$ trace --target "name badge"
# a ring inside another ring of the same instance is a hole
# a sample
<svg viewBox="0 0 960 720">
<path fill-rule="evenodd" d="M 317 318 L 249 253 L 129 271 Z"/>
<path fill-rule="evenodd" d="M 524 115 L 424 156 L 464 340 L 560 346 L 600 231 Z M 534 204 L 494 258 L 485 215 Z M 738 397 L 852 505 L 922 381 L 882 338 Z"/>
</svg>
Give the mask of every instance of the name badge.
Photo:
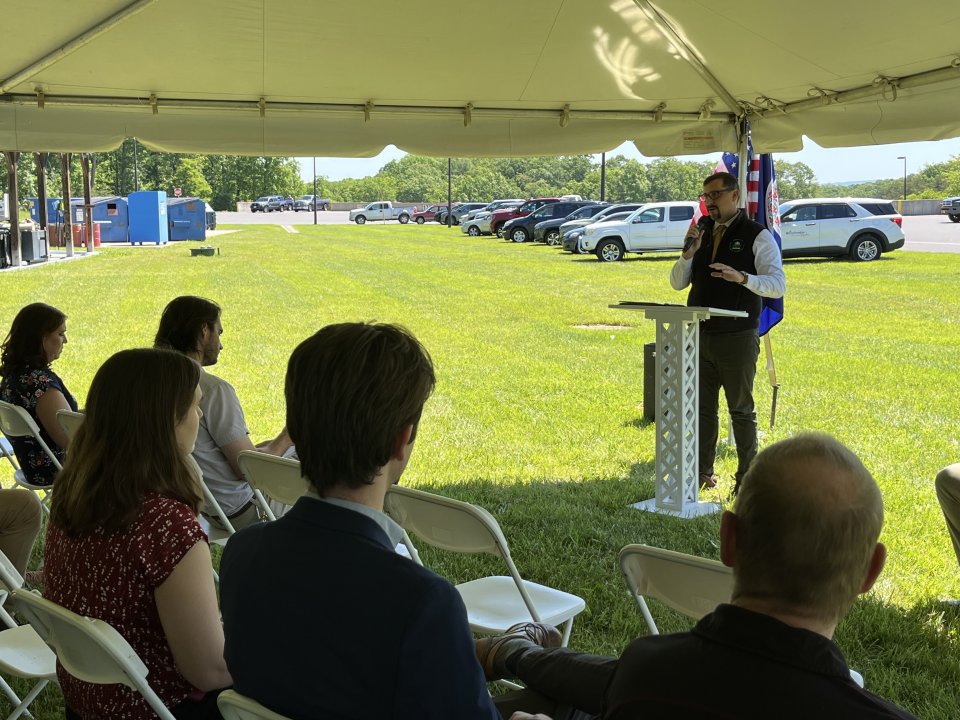
<svg viewBox="0 0 960 720">
<path fill-rule="evenodd" d="M 729 250 L 734 253 L 742 252 L 743 247 L 743 243 L 740 239 L 736 239 L 731 242 L 729 246 Z"/>
</svg>

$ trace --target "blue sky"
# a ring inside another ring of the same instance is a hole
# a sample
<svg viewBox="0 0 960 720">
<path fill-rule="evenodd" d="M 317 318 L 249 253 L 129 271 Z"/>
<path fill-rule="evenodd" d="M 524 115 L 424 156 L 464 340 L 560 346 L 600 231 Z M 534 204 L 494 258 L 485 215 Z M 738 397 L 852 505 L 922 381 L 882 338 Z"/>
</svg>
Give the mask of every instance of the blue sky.
<svg viewBox="0 0 960 720">
<path fill-rule="evenodd" d="M 903 176 L 903 160 L 897 160 L 898 156 L 907 156 L 907 173 L 917 172 L 926 165 L 944 161 L 960 154 L 960 138 L 930 142 L 906 143 L 864 147 L 824 149 L 804 137 L 804 151 L 778 154 L 778 158 L 794 162 L 803 162 L 811 166 L 819 182 L 865 181 Z M 317 174 L 335 180 L 346 178 L 358 178 L 373 175 L 386 163 L 406 154 L 390 145 L 375 158 L 317 158 Z M 626 143 L 610 152 L 608 156 L 621 155 L 647 162 L 653 159 L 641 156 L 632 143 Z M 306 180 L 312 180 L 312 158 L 297 158 L 301 166 L 301 176 Z M 701 156 L 685 156 L 679 159 L 718 159 L 719 154 Z"/>
</svg>

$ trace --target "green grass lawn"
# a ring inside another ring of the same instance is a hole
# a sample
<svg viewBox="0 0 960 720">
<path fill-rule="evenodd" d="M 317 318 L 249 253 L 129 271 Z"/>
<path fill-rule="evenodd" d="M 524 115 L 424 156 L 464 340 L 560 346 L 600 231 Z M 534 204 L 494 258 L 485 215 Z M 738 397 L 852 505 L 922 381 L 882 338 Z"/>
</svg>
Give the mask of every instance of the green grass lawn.
<svg viewBox="0 0 960 720">
<path fill-rule="evenodd" d="M 543 246 L 515 245 L 439 227 L 370 224 L 366 226 L 299 226 L 295 235 L 275 226 L 253 226 L 213 239 L 222 255 L 191 258 L 187 243 L 158 248 L 108 248 L 94 257 L 0 275 L 0 323 L 5 327 L 21 305 L 42 299 L 67 312 L 69 344 L 55 367 L 82 405 L 92 376 L 104 359 L 120 348 L 150 345 L 163 307 L 176 294 L 204 294 L 223 305 L 224 350 L 215 371 L 237 387 L 255 441 L 274 435 L 283 424 L 282 386 L 286 360 L 294 346 L 327 322 L 374 320 L 404 323 L 424 342 L 438 367 L 438 390 L 428 403 L 405 483 L 481 504 L 498 517 L 524 577 L 584 596 L 589 609 L 575 622 L 571 645 L 613 655 L 646 627 L 627 593 L 615 560 L 622 545 L 638 542 L 718 558 L 718 515 L 689 521 L 634 511 L 627 505 L 653 495 L 655 429 L 642 419 L 642 345 L 654 339 L 654 325 L 637 314 L 606 307 L 621 299 L 684 302 L 667 281 L 674 256 L 630 256 L 622 263 L 605 264 Z M 944 613 L 936 598 L 960 595 L 960 576 L 933 490 L 933 476 L 943 465 L 960 459 L 955 357 L 960 340 L 960 255 L 896 252 L 870 264 L 813 260 L 787 261 L 787 318 L 772 334 L 781 388 L 776 429 L 767 430 L 771 394 L 761 367 L 756 391 L 763 445 L 806 429 L 832 432 L 856 451 L 880 483 L 885 499 L 888 564 L 875 590 L 856 606 L 837 632 L 837 642 L 871 689 L 926 719 L 955 720 L 960 706 L 960 614 Z M 446 556 L 423 550 L 424 561 L 455 582 L 498 569 L 494 560 Z M 719 459 L 720 489 L 705 494 L 722 500 L 731 487 L 736 455 L 724 447 Z M 35 706 L 38 719 L 60 717 L 58 690 L 48 688 Z M 662 631 L 686 629 L 689 621 L 655 607 Z M 592 324 L 617 325 L 617 329 L 579 329 Z"/>
</svg>

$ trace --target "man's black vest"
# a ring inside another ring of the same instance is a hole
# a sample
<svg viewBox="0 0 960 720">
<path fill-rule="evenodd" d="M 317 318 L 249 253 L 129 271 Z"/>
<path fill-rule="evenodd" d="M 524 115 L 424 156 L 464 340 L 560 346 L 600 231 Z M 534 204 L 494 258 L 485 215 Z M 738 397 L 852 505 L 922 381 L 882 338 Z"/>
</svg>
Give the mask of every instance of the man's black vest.
<svg viewBox="0 0 960 720">
<path fill-rule="evenodd" d="M 702 322 L 701 332 L 714 333 L 733 332 L 758 328 L 761 308 L 761 298 L 745 286 L 716 277 L 712 277 L 709 265 L 715 262 L 724 264 L 750 275 L 756 275 L 754 252 L 754 242 L 764 228 L 747 217 L 745 212 L 741 210 L 736 218 L 725 231 L 720 241 L 716 256 L 712 261 L 714 221 L 710 220 L 704 224 L 704 233 L 701 245 L 692 259 L 692 271 L 691 286 L 687 302 L 688 306 L 702 306 L 746 311 L 749 317 L 743 318 L 714 317 Z"/>
</svg>

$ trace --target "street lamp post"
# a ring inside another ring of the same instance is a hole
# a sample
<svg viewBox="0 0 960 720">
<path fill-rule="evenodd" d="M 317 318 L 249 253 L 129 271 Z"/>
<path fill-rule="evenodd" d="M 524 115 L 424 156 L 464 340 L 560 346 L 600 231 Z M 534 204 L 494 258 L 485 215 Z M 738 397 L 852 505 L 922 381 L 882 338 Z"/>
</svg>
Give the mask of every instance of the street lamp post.
<svg viewBox="0 0 960 720">
<path fill-rule="evenodd" d="M 907 156 L 898 156 L 897 159 L 903 160 L 904 169 L 903 170 L 903 200 L 906 201 L 907 197 Z"/>
</svg>

